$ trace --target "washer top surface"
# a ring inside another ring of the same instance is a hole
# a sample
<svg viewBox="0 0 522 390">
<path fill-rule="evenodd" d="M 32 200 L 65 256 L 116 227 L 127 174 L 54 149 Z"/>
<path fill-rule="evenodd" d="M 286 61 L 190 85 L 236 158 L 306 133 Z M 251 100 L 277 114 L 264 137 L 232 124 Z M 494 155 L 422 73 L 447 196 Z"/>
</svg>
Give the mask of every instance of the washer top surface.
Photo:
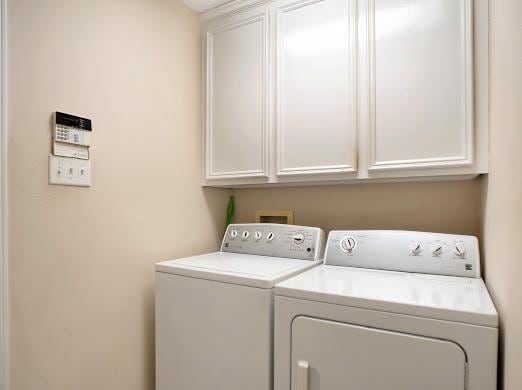
<svg viewBox="0 0 522 390">
<path fill-rule="evenodd" d="M 498 327 L 498 315 L 482 279 L 378 270 L 328 265 L 322 265 L 278 284 L 275 289 L 276 295 L 308 300 L 416 316 L 492 327 Z"/>
<path fill-rule="evenodd" d="M 321 261 L 315 261 L 285 258 L 235 253 L 216 252 L 207 254 L 162 262 L 156 264 L 156 271 L 166 273 L 216 281 L 262 288 L 272 288 L 275 284 L 284 279 L 295 275 L 321 263 Z"/>
</svg>

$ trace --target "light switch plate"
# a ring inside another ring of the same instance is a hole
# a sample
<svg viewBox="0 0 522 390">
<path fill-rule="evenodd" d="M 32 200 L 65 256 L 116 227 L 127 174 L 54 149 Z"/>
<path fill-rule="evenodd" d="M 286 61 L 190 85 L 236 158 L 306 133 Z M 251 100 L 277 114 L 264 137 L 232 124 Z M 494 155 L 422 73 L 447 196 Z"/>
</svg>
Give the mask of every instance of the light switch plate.
<svg viewBox="0 0 522 390">
<path fill-rule="evenodd" d="M 91 186 L 91 164 L 90 160 L 87 160 L 49 155 L 49 184 L 58 185 L 80 186 L 87 187 Z"/>
</svg>

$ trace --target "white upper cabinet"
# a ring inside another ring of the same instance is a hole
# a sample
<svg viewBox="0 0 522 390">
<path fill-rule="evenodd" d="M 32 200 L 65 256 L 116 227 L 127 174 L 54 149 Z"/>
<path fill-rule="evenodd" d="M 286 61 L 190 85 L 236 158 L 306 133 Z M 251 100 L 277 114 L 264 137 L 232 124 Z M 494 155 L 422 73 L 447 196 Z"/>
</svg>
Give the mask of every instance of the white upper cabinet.
<svg viewBox="0 0 522 390">
<path fill-rule="evenodd" d="M 216 23 L 206 31 L 206 175 L 206 179 L 268 176 L 268 126 L 269 122 L 268 91 L 269 55 L 268 46 L 269 28 L 267 11 L 262 10 L 248 13 Z"/>
<path fill-rule="evenodd" d="M 315 0 L 289 1 L 278 2 L 276 23 L 277 69 L 277 122 L 276 126 L 277 140 L 277 175 L 302 174 L 313 174 L 329 172 L 354 172 L 356 165 L 356 112 L 355 108 L 356 92 L 356 79 L 355 2 L 350 0 Z"/>
<path fill-rule="evenodd" d="M 471 178 L 488 171 L 488 57 L 488 0 L 238 0 L 200 15 L 203 25 L 204 185 L 227 186 L 282 184 L 345 183 L 359 181 Z"/>
<path fill-rule="evenodd" d="M 472 0 L 369 0 L 369 18 L 368 29 L 370 62 L 370 93 L 369 170 L 448 166 L 465 166 L 473 163 L 473 75 L 472 48 Z"/>
</svg>

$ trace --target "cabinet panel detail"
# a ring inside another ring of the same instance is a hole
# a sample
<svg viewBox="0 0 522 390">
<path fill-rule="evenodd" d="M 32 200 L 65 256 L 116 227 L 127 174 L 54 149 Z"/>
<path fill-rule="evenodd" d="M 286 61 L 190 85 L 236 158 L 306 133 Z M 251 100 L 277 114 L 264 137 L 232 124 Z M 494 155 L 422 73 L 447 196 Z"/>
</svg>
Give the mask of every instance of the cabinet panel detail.
<svg viewBox="0 0 522 390">
<path fill-rule="evenodd" d="M 269 13 L 264 11 L 220 23 L 209 30 L 206 36 L 206 179 L 252 177 L 268 177 L 269 147 L 269 87 Z"/>
<path fill-rule="evenodd" d="M 369 170 L 406 169 L 432 167 L 458 167 L 471 165 L 474 159 L 473 80 L 473 14 L 472 0 L 369 0 L 367 27 L 369 52 Z"/>
<path fill-rule="evenodd" d="M 354 172 L 356 169 L 356 62 L 356 23 L 355 0 L 306 0 L 297 2 L 283 1 L 277 8 L 276 54 L 277 58 L 276 70 L 277 110 L 276 120 L 277 146 L 277 175 L 286 175 Z"/>
</svg>

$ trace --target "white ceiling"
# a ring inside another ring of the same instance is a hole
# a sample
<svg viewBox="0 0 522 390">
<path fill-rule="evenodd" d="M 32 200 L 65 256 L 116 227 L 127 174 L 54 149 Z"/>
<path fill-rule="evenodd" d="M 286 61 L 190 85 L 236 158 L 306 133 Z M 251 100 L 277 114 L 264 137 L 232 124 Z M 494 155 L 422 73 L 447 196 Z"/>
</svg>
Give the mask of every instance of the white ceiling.
<svg viewBox="0 0 522 390">
<path fill-rule="evenodd" d="M 203 12 L 221 5 L 229 2 L 232 0 L 182 0 L 187 6 L 197 13 Z"/>
</svg>

